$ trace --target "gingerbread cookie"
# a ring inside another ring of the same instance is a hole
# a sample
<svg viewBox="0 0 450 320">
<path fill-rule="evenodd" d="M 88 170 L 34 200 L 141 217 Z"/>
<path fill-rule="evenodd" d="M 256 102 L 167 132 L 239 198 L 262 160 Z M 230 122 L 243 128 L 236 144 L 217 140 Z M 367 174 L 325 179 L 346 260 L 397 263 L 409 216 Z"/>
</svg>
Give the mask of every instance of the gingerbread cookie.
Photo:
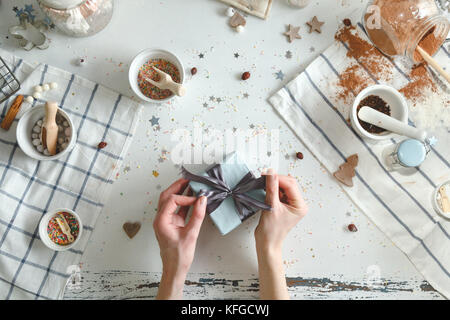
<svg viewBox="0 0 450 320">
<path fill-rule="evenodd" d="M 356 174 L 355 169 L 358 164 L 359 160 L 359 158 L 357 154 L 355 154 L 347 158 L 346 162 L 340 166 L 338 171 L 337 171 L 333 174 L 336 179 L 345 185 L 351 187 L 353 187 L 353 178 Z"/>
</svg>

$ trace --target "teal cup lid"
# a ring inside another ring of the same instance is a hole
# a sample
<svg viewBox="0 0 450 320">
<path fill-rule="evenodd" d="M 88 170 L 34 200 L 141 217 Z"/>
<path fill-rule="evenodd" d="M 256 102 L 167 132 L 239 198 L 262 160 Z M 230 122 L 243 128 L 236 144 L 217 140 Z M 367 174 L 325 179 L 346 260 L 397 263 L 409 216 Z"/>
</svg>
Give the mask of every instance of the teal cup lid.
<svg viewBox="0 0 450 320">
<path fill-rule="evenodd" d="M 423 142 L 413 139 L 409 139 L 400 143 L 397 151 L 398 159 L 402 164 L 408 167 L 417 167 L 423 163 L 426 157 L 427 150 Z"/>
</svg>

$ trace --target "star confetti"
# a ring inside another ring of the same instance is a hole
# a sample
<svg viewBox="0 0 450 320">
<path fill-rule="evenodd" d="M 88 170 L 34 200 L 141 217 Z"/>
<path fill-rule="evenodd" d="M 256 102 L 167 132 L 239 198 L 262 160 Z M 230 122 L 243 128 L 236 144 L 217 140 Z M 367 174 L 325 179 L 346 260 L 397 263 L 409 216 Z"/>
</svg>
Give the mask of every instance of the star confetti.
<svg viewBox="0 0 450 320">
<path fill-rule="evenodd" d="M 286 51 L 285 56 L 287 59 L 291 59 L 292 57 L 292 52 L 290 51 Z"/>
<path fill-rule="evenodd" d="M 275 73 L 276 79 L 278 79 L 282 81 L 282 79 L 283 81 L 285 76 L 284 73 L 280 70 L 279 72 Z"/>
<path fill-rule="evenodd" d="M 246 100 L 247 99 L 249 98 L 249 94 L 248 93 L 244 93 L 243 96 Z"/>
<path fill-rule="evenodd" d="M 154 116 L 152 116 L 152 119 L 150 121 L 152 125 L 152 126 L 159 125 L 159 119 L 161 118 L 157 118 Z"/>
<path fill-rule="evenodd" d="M 208 103 L 204 102 L 206 103 L 203 103 L 203 107 L 206 108 L 208 108 Z"/>
<path fill-rule="evenodd" d="M 289 30 L 283 34 L 288 37 L 289 42 L 292 42 L 296 39 L 301 39 L 301 37 L 298 33 L 300 29 L 300 27 L 296 27 L 289 24 Z"/>
<path fill-rule="evenodd" d="M 198 55 L 200 59 L 203 59 L 204 58 L 204 54 L 202 53 L 201 53 Z"/>
<path fill-rule="evenodd" d="M 234 57 L 237 58 L 239 58 L 239 54 L 238 53 L 234 53 Z"/>
<path fill-rule="evenodd" d="M 220 98 L 216 98 L 216 102 L 218 103 L 222 102 L 222 99 Z"/>
<path fill-rule="evenodd" d="M 307 22 L 307 24 L 310 28 L 309 33 L 311 33 L 314 31 L 321 33 L 322 32 L 321 28 L 325 23 L 318 20 L 317 16 L 313 16 L 315 17 L 309 22 Z"/>
<path fill-rule="evenodd" d="M 209 99 L 210 101 L 214 101 L 215 99 L 215 97 L 214 96 L 210 96 Z"/>
</svg>

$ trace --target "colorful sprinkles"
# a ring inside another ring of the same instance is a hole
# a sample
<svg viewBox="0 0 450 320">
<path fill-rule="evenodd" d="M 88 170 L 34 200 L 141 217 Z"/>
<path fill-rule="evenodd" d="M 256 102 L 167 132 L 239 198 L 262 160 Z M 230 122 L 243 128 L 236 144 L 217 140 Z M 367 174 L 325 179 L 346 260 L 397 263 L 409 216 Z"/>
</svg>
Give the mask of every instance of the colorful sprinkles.
<svg viewBox="0 0 450 320">
<path fill-rule="evenodd" d="M 71 214 L 66 212 L 58 212 L 49 222 L 47 228 L 47 232 L 50 240 L 56 244 L 64 246 L 70 244 L 66 235 L 62 231 L 57 221 L 56 222 L 56 217 L 63 215 L 71 229 L 71 233 L 75 240 L 77 239 L 79 232 L 79 223 L 77 219 Z"/>
<path fill-rule="evenodd" d="M 155 81 L 159 81 L 159 75 L 154 71 L 152 67 L 155 67 L 164 72 L 170 75 L 175 82 L 180 83 L 180 73 L 177 67 L 173 64 L 163 59 L 151 59 L 141 67 L 138 74 L 138 81 L 139 87 L 142 93 L 149 98 L 156 100 L 166 99 L 174 94 L 169 90 L 163 90 L 151 84 L 145 80 L 145 76 Z"/>
</svg>

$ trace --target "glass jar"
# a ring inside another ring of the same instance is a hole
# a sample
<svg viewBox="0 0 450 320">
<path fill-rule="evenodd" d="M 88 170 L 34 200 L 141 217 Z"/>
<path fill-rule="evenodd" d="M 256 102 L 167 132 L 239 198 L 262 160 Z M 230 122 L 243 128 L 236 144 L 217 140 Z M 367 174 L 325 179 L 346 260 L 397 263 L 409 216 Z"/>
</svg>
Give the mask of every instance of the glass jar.
<svg viewBox="0 0 450 320">
<path fill-rule="evenodd" d="M 392 56 L 401 55 L 406 56 L 416 63 L 422 62 L 423 58 L 416 50 L 419 45 L 432 56 L 436 53 L 445 40 L 450 30 L 450 24 L 436 4 L 435 0 L 371 0 L 363 16 L 364 25 L 369 37 L 375 46 L 387 55 Z"/>
<path fill-rule="evenodd" d="M 83 37 L 92 35 L 100 31 L 105 28 L 112 18 L 114 5 L 112 0 L 38 0 L 40 7 L 56 27 L 64 33 L 71 36 L 78 37 Z"/>
<path fill-rule="evenodd" d="M 430 151 L 430 147 L 429 144 L 423 142 L 415 139 L 408 139 L 396 144 L 392 145 L 385 149 L 383 153 L 384 158 L 387 166 L 390 170 L 396 170 L 404 168 L 412 168 L 419 167 L 425 160 L 427 155 Z"/>
</svg>

